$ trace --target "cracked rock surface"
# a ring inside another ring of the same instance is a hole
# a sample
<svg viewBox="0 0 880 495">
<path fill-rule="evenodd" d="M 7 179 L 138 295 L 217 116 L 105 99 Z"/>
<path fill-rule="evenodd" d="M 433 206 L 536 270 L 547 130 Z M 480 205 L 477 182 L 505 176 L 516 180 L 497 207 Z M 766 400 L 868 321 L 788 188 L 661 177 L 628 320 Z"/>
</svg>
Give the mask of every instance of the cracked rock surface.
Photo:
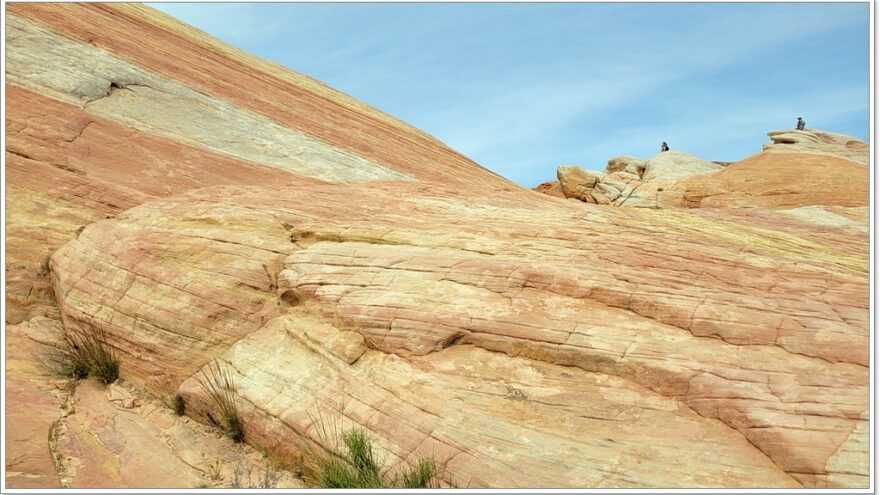
<svg viewBox="0 0 880 495">
<path fill-rule="evenodd" d="M 228 487 L 239 464 L 256 473 L 264 465 L 256 446 L 278 459 L 296 459 L 306 445 L 331 447 L 325 428 L 365 427 L 393 467 L 432 454 L 442 468 L 444 485 L 478 487 L 866 487 L 868 483 L 868 245 L 867 168 L 853 159 L 860 146 L 825 134 L 771 137 L 799 152 L 767 151 L 726 168 L 695 161 L 699 174 L 663 180 L 683 171 L 621 156 L 601 179 L 588 177 L 593 205 L 525 191 L 481 167 L 417 129 L 300 74 L 250 56 L 144 6 L 117 4 L 15 4 L 7 6 L 7 397 L 7 482 L 9 487 Z M 87 380 L 72 388 L 39 370 L 39 355 L 65 330 L 100 329 L 120 358 L 121 380 L 105 388 Z M 210 426 L 217 412 L 196 378 L 214 358 L 231 371 L 250 446 L 234 446 Z M 171 383 L 179 383 L 187 417 L 176 417 L 161 401 Z M 813 151 L 830 144 L 849 150 L 830 157 Z M 302 486 L 287 472 L 279 486 Z M 558 197 L 570 187 L 544 187 Z"/>
<path fill-rule="evenodd" d="M 365 186 L 321 185 L 290 188 L 209 188 L 135 207 L 114 220 L 94 223 L 52 256 L 51 269 L 66 325 L 104 328 L 122 351 L 124 376 L 149 388 L 149 378 L 167 372 L 190 378 L 216 354 L 234 367 L 240 392 L 260 430 L 282 451 L 301 435 L 318 441 L 312 420 L 316 410 L 340 423 L 361 425 L 375 433 L 394 457 L 404 460 L 432 451 L 449 471 L 479 486 L 550 486 L 554 481 L 569 486 L 822 486 L 853 478 L 852 467 L 835 472 L 836 459 L 864 447 L 859 433 L 867 407 L 867 287 L 864 237 L 830 228 L 819 234 L 793 217 L 767 211 L 733 214 L 602 208 L 518 193 L 499 193 L 478 198 L 446 189 L 390 184 Z M 211 407 L 191 378 L 182 387 L 198 418 Z M 613 450 L 616 468 L 608 473 L 601 449 Z M 535 370 L 513 377 L 508 369 Z M 682 440 L 683 431 L 697 431 L 694 438 Z"/>
<path fill-rule="evenodd" d="M 763 151 L 736 163 L 708 162 L 690 154 L 676 151 L 661 152 L 645 162 L 629 155 L 610 159 L 603 173 L 595 173 L 576 166 L 560 166 L 557 171 L 558 181 L 541 184 L 532 190 L 553 196 L 576 199 L 587 203 L 646 208 L 755 208 L 788 209 L 814 207 L 828 210 L 837 207 L 864 208 L 869 199 L 868 145 L 850 136 L 813 129 L 806 131 L 770 131 L 768 135 L 774 144 L 764 146 Z"/>
</svg>

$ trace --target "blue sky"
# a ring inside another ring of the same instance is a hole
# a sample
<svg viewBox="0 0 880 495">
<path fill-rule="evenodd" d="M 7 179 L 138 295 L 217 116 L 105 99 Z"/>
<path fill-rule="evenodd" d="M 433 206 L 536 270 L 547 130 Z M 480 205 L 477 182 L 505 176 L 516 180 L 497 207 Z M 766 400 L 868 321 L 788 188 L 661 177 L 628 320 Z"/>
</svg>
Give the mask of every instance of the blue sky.
<svg viewBox="0 0 880 495">
<path fill-rule="evenodd" d="M 661 141 L 709 160 L 736 161 L 760 151 L 768 130 L 793 127 L 797 116 L 803 116 L 809 126 L 869 139 L 869 7 L 867 3 L 742 3 L 490 4 L 465 3 L 165 4 L 152 5 L 233 45 L 316 78 L 425 131 L 488 168 L 526 187 L 554 179 L 557 165 L 574 164 L 600 171 L 611 156 L 629 155 L 647 158 L 657 152 Z"/>
</svg>

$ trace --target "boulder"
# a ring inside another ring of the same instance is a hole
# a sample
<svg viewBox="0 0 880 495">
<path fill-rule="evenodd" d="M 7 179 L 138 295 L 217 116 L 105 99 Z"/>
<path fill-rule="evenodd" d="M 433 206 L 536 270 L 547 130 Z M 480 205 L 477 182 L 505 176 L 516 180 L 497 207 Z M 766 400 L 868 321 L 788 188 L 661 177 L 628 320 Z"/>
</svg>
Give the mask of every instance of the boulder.
<svg viewBox="0 0 880 495">
<path fill-rule="evenodd" d="M 617 172 L 625 172 L 640 178 L 644 172 L 646 165 L 644 161 L 638 158 L 630 156 L 621 156 L 610 159 L 607 164 L 604 173 L 609 174 Z"/>
<path fill-rule="evenodd" d="M 552 196 L 562 198 L 566 198 L 562 191 L 559 181 L 551 181 L 540 184 L 531 190 L 541 193 Z"/>
<path fill-rule="evenodd" d="M 801 131 L 797 130 L 778 130 L 767 132 L 773 144 L 764 145 L 764 152 L 777 153 L 813 154 L 831 156 L 867 165 L 870 157 L 867 143 L 848 135 L 815 129 L 806 129 Z"/>
<path fill-rule="evenodd" d="M 648 159 L 645 163 L 645 170 L 641 177 L 643 182 L 668 182 L 682 180 L 697 175 L 723 170 L 722 166 L 705 160 L 689 153 L 674 151 L 661 152 Z"/>
<path fill-rule="evenodd" d="M 583 199 L 590 195 L 590 191 L 594 188 L 601 177 L 601 175 L 586 170 L 578 166 L 561 166 L 557 168 L 557 175 L 562 193 L 567 198 Z"/>
<path fill-rule="evenodd" d="M 619 189 L 605 182 L 601 182 L 596 184 L 596 189 L 593 191 L 597 190 L 604 194 L 608 198 L 609 202 L 612 202 L 620 196 L 622 191 L 625 187 L 625 186 Z"/>
</svg>

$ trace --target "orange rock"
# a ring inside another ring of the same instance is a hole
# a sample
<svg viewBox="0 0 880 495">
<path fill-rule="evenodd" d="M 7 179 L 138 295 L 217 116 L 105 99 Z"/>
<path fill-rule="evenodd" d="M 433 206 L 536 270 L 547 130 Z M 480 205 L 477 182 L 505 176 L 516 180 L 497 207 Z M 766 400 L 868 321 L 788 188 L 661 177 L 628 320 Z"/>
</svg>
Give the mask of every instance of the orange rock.
<svg viewBox="0 0 880 495">
<path fill-rule="evenodd" d="M 215 358 L 233 374 L 248 441 L 282 457 L 300 455 L 305 444 L 333 446 L 322 425 L 367 428 L 394 468 L 428 453 L 437 457 L 445 485 L 483 487 L 863 487 L 868 485 L 868 255 L 867 168 L 850 160 L 770 151 L 726 168 L 677 182 L 645 184 L 626 169 L 559 186 L 565 196 L 646 210 L 562 201 L 518 188 L 414 128 L 317 82 L 246 54 L 143 6 L 104 4 L 16 4 L 7 11 L 7 198 L 7 321 L 19 322 L 7 352 L 9 400 L 40 410 L 28 416 L 8 404 L 7 457 L 20 471 L 7 468 L 7 482 L 19 486 L 178 486 L 195 484 L 215 468 L 202 462 L 224 462 L 227 480 L 235 451 L 205 427 L 174 416 L 131 384 L 162 394 L 167 381 L 179 381 L 190 418 L 209 424 L 217 411 L 195 378 Z M 79 411 L 59 422 L 56 384 L 35 372 L 33 342 L 59 321 L 69 330 L 101 328 L 120 358 L 123 382 L 104 389 L 88 383 L 71 396 Z M 64 430 L 48 448 L 44 442 L 53 423 Z M 864 152 L 846 141 L 840 148 Z"/>
<path fill-rule="evenodd" d="M 717 173 L 693 177 L 678 184 L 678 188 L 684 189 L 684 201 L 688 207 L 738 207 L 793 208 L 817 205 L 828 206 L 863 207 L 868 206 L 869 194 L 869 172 L 867 167 L 848 160 L 820 154 L 776 153 L 764 152 L 732 165 Z"/>
<path fill-rule="evenodd" d="M 335 404 L 343 390 L 372 390 L 374 377 L 391 396 L 364 392 L 324 413 L 356 407 L 345 414 L 347 420 L 368 427 L 401 460 L 416 445 L 449 448 L 450 464 L 482 485 L 525 486 L 539 471 L 552 474 L 532 453 L 581 452 L 596 448 L 592 443 L 530 446 L 553 434 L 553 423 L 583 432 L 581 438 L 592 438 L 599 430 L 569 414 L 567 408 L 532 410 L 529 422 L 561 413 L 560 420 L 524 431 L 520 423 L 504 423 L 499 415 L 519 395 L 462 399 L 456 410 L 494 419 L 483 426 L 435 422 L 451 414 L 429 400 L 476 384 L 472 375 L 450 377 L 432 372 L 422 378 L 433 390 L 398 405 L 390 397 L 401 397 L 407 380 L 395 385 L 398 373 L 412 379 L 412 370 L 428 357 L 440 365 L 450 347 L 466 347 L 457 352 L 482 360 L 479 348 L 524 358 L 550 370 L 574 367 L 642 387 L 643 401 L 673 399 L 681 406 L 680 421 L 691 421 L 696 415 L 717 419 L 725 425 L 713 435 L 735 431 L 749 441 L 727 452 L 756 463 L 764 455 L 772 463 L 748 468 L 751 479 L 786 487 L 777 465 L 786 473 L 814 473 L 819 479 L 832 479 L 824 465 L 863 422 L 860 416 L 867 408 L 867 300 L 865 234 L 846 234 L 852 241 L 839 244 L 843 226 L 820 233 L 795 217 L 764 211 L 760 214 L 725 215 L 721 210 L 686 212 L 587 207 L 579 203 L 542 200 L 540 196 L 501 192 L 474 196 L 435 186 L 428 194 L 417 183 L 306 186 L 295 189 L 206 189 L 133 208 L 121 219 L 92 225 L 52 257 L 67 326 L 100 326 L 126 351 L 122 374 L 138 382 L 169 369 L 191 377 L 212 355 L 221 354 L 236 370 L 248 370 L 235 378 L 254 418 L 263 418 L 253 428 L 287 438 L 280 444 L 295 445 L 300 431 L 307 431 L 314 402 Z M 517 458 L 523 478 L 502 469 L 496 476 L 489 466 L 506 461 L 492 455 L 501 446 L 484 436 L 491 430 L 527 440 L 522 449 L 507 444 L 504 450 Z M 690 471 L 701 473 L 700 486 L 747 486 L 746 478 L 716 473 L 697 458 L 688 458 Z M 427 421 L 435 436 L 424 437 L 423 428 L 404 434 L 393 420 L 386 427 L 373 423 L 375 410 L 416 423 Z M 349 357 L 332 332 L 358 332 L 371 349 L 358 358 Z M 661 461 L 644 451 L 618 452 L 621 471 L 632 477 L 641 472 L 635 459 Z M 561 478 L 573 486 L 622 486 L 623 478 Z M 210 411 L 210 404 L 191 379 L 183 386 L 196 411 Z M 674 445 L 679 430 L 652 428 L 654 443 Z M 654 486 L 673 481 L 660 476 L 660 464 L 636 484 Z M 291 383 L 303 383 L 282 405 L 277 398 Z M 601 428 L 614 443 L 635 441 Z M 707 434 L 703 440 L 728 445 L 731 440 Z M 466 455 L 482 462 L 451 463 L 459 455 Z M 526 380 L 514 388 L 548 386 Z M 280 298 L 294 290 L 296 305 Z M 578 411 L 587 405 L 576 400 L 571 404 Z M 143 306 L 143 297 L 162 303 Z M 569 394 L 561 384 L 552 393 Z"/>
<path fill-rule="evenodd" d="M 551 181 L 549 182 L 545 182 L 539 185 L 532 189 L 534 191 L 552 196 L 561 198 L 565 198 L 558 181 Z"/>
</svg>

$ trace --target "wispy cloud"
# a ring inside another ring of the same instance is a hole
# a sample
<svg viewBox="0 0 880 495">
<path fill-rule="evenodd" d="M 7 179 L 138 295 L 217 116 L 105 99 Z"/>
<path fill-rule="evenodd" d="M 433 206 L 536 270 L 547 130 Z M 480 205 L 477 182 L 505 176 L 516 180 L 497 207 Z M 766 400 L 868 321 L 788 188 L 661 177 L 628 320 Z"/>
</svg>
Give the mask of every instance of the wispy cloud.
<svg viewBox="0 0 880 495">
<path fill-rule="evenodd" d="M 186 4 L 164 4 L 159 7 L 241 47 L 317 77 L 428 132 L 499 173 L 528 186 L 553 177 L 556 165 L 567 161 L 600 168 L 609 157 L 622 154 L 651 155 L 662 140 L 713 159 L 741 158 L 759 149 L 771 127 L 788 126 L 801 113 L 813 124 L 867 137 L 868 4 L 210 4 L 189 11 Z"/>
</svg>

